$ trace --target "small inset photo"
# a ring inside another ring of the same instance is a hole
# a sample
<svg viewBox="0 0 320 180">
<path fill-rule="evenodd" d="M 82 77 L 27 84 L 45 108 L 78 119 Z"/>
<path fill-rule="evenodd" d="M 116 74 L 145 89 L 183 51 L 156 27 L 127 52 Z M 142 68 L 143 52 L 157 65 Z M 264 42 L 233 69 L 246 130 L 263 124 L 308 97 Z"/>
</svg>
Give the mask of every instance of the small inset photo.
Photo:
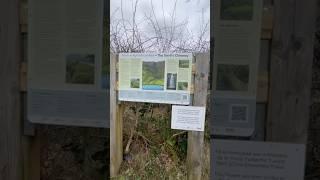
<svg viewBox="0 0 320 180">
<path fill-rule="evenodd" d="M 252 20 L 253 16 L 253 11 L 254 1 L 252 0 L 222 0 L 221 3 L 221 10 L 220 14 L 221 16 L 221 20 L 225 20 L 242 21 L 248 21 Z"/>
<path fill-rule="evenodd" d="M 248 90 L 249 80 L 249 65 L 243 65 L 223 64 L 219 64 L 217 67 L 217 75 L 216 90 L 227 91 L 246 91 Z"/>
<path fill-rule="evenodd" d="M 92 54 L 71 54 L 66 56 L 66 83 L 75 84 L 94 84 L 95 76 L 95 56 Z"/>
<path fill-rule="evenodd" d="M 138 78 L 132 78 L 130 81 L 130 87 L 133 88 L 140 88 L 140 79 Z"/>
<path fill-rule="evenodd" d="M 188 89 L 188 82 L 178 82 L 178 90 L 182 90 L 187 91 Z"/>
<path fill-rule="evenodd" d="M 189 60 L 179 60 L 179 68 L 189 68 Z"/>
<path fill-rule="evenodd" d="M 177 73 L 167 73 L 167 90 L 176 90 L 177 78 Z"/>
</svg>

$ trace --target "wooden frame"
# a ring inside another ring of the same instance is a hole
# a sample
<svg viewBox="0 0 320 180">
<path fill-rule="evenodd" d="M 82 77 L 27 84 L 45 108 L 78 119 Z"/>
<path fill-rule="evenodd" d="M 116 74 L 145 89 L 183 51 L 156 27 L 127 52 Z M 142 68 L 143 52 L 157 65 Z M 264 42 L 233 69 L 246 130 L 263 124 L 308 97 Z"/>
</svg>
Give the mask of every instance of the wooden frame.
<svg viewBox="0 0 320 180">
<path fill-rule="evenodd" d="M 117 175 L 122 162 L 123 154 L 123 117 L 124 104 L 117 101 L 117 60 L 118 56 L 111 53 L 110 58 L 110 85 L 110 109 L 111 107 L 110 116 L 110 173 L 111 177 Z M 206 106 L 207 101 L 208 85 L 208 81 L 210 62 L 209 53 L 195 54 L 194 83 L 193 87 L 194 89 L 192 106 Z M 188 146 L 187 159 L 188 179 L 193 180 L 201 179 L 202 171 L 203 154 L 204 142 L 204 132 L 192 132 L 194 131 L 188 133 Z"/>
</svg>

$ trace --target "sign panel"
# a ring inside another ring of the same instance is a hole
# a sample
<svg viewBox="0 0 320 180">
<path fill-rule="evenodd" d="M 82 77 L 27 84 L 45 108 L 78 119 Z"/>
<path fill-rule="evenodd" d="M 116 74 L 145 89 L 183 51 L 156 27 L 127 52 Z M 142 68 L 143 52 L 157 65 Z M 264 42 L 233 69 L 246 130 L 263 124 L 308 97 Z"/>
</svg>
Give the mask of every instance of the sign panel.
<svg viewBox="0 0 320 180">
<path fill-rule="evenodd" d="M 109 98 L 107 92 L 107 60 L 102 61 L 103 49 L 103 1 L 99 0 L 57 0 L 53 1 L 49 0 L 29 0 L 28 61 L 28 118 L 31 122 L 36 123 L 80 126 L 103 127 L 109 127 L 109 113 L 108 105 Z"/>
<path fill-rule="evenodd" d="M 119 54 L 119 100 L 124 101 L 149 102 L 154 103 L 182 104 L 186 105 L 190 104 L 190 96 L 192 72 L 192 53 L 172 54 L 163 54 L 127 53 L 125 54 Z"/>
<path fill-rule="evenodd" d="M 176 129 L 184 130 L 197 131 L 204 131 L 205 121 L 205 116 L 206 110 L 205 112 L 205 107 L 185 106 L 172 106 L 171 129 Z"/>
<path fill-rule="evenodd" d="M 301 144 L 292 144 L 274 143 L 264 142 L 242 141 L 220 140 L 214 138 L 211 142 L 211 156 L 212 160 L 211 171 L 211 179 L 224 180 L 300 180 L 304 179 L 305 151 L 305 145 Z"/>
<path fill-rule="evenodd" d="M 261 26 L 262 10 L 263 4 L 262 0 L 216 0 L 214 3 L 214 38 L 215 36 L 213 87 L 214 91 L 213 110 L 213 121 L 211 125 L 213 134 L 218 135 L 245 136 L 251 136 L 255 128 L 256 98 L 258 64 L 260 56 L 260 42 Z"/>
</svg>

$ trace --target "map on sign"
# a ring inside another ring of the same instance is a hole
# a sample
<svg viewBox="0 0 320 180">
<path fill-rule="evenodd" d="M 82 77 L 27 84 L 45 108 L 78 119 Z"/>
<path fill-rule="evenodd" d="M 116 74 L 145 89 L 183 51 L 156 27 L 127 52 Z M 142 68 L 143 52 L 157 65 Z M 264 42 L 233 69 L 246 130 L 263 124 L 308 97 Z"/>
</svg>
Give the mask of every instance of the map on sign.
<svg viewBox="0 0 320 180">
<path fill-rule="evenodd" d="M 119 100 L 124 101 L 146 102 L 155 103 L 179 104 L 190 105 L 190 96 L 192 72 L 192 53 L 170 54 L 151 54 L 127 53 L 125 54 L 119 54 Z"/>
</svg>

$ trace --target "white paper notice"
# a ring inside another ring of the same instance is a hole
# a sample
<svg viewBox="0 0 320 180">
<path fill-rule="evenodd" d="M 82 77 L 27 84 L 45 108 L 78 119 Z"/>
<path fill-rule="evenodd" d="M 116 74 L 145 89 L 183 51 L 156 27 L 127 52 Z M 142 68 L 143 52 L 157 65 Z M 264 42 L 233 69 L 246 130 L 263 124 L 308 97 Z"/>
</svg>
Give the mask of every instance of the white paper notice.
<svg viewBox="0 0 320 180">
<path fill-rule="evenodd" d="M 205 107 L 185 106 L 172 106 L 172 113 L 171 128 L 174 129 L 186 130 L 195 131 L 204 131 L 205 119 Z"/>
</svg>

